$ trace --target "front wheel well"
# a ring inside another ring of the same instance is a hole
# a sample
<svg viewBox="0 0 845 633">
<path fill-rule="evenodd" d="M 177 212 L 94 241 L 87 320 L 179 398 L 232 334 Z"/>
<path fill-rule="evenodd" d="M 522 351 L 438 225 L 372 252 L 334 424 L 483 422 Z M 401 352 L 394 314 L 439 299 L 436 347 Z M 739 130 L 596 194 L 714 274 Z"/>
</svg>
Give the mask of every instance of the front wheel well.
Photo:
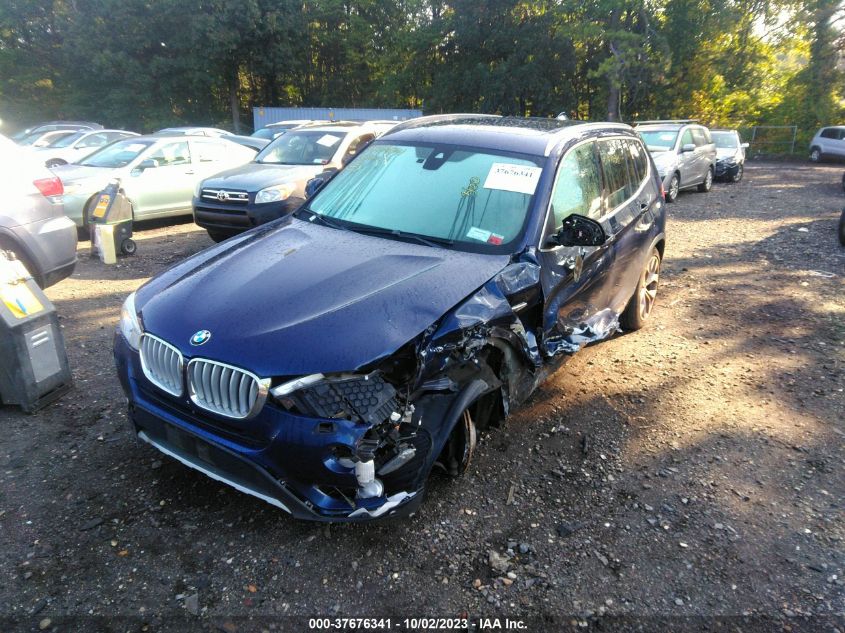
<svg viewBox="0 0 845 633">
<path fill-rule="evenodd" d="M 38 269 L 35 264 L 31 254 L 21 242 L 8 234 L 0 233 L 0 250 L 12 251 L 15 255 L 23 264 L 27 270 L 32 276 L 40 287 L 43 287 L 44 282 Z"/>
</svg>

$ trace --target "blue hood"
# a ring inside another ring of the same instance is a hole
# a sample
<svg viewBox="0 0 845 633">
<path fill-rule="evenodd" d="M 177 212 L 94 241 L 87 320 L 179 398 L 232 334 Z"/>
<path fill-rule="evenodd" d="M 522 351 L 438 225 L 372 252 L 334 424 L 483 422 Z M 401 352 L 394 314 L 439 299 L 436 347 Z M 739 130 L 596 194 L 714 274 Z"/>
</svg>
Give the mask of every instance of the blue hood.
<svg viewBox="0 0 845 633">
<path fill-rule="evenodd" d="M 245 368 L 263 377 L 285 376 L 353 370 L 392 353 L 426 329 L 506 266 L 510 257 L 460 252 L 359 234 L 294 220 L 286 225 L 273 224 L 249 232 L 200 253 L 151 280 L 137 292 L 136 302 L 145 330 L 175 345 L 187 357 L 200 356 Z M 212 338 L 200 347 L 190 346 L 189 340 L 198 330 L 209 330 Z"/>
</svg>

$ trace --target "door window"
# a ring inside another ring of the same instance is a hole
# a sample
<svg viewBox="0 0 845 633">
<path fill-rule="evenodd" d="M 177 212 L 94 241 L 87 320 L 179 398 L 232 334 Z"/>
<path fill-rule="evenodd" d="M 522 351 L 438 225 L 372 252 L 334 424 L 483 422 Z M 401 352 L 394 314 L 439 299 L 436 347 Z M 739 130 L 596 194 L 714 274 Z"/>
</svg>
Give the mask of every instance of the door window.
<svg viewBox="0 0 845 633">
<path fill-rule="evenodd" d="M 342 159 L 343 164 L 345 164 L 353 157 L 367 146 L 371 141 L 375 139 L 375 134 L 365 134 L 354 139 L 348 147 Z"/>
<path fill-rule="evenodd" d="M 82 148 L 99 147 L 104 145 L 109 142 L 106 133 L 96 133 L 88 136 L 80 141 L 77 145 L 78 148 Z"/>
<path fill-rule="evenodd" d="M 106 134 L 108 142 L 111 142 L 132 136 L 122 132 L 110 132 Z"/>
<path fill-rule="evenodd" d="M 628 165 L 629 159 L 628 141 L 624 139 L 599 140 L 599 151 L 608 199 L 608 209 L 614 209 L 626 200 L 631 197 L 636 189 L 637 181 L 632 181 Z"/>
<path fill-rule="evenodd" d="M 839 130 L 833 128 L 829 128 L 824 130 L 819 134 L 823 138 L 836 139 L 840 138 Z"/>
<path fill-rule="evenodd" d="M 700 147 L 708 144 L 708 141 L 705 135 L 703 130 L 700 128 L 693 128 L 691 131 L 694 142 L 697 147 Z"/>
<path fill-rule="evenodd" d="M 694 142 L 692 133 L 690 129 L 687 129 L 684 133 L 681 140 L 681 147 L 690 144 L 695 144 Z"/>
<path fill-rule="evenodd" d="M 555 231 L 559 228 L 566 217 L 573 214 L 581 215 L 597 219 L 602 215 L 601 195 L 602 187 L 600 168 L 596 158 L 594 143 L 585 143 L 568 152 L 561 162 L 557 173 L 552 196 L 552 211 L 554 215 Z"/>
<path fill-rule="evenodd" d="M 191 157 L 187 141 L 179 141 L 165 144 L 154 150 L 145 158 L 148 159 L 156 160 L 159 167 L 189 164 L 191 161 Z"/>
<path fill-rule="evenodd" d="M 196 158 L 198 162 L 217 162 L 225 160 L 229 149 L 226 144 L 218 142 L 211 142 L 197 141 L 193 143 L 196 154 Z"/>
<path fill-rule="evenodd" d="M 636 183 L 633 189 L 638 189 L 640 185 L 647 175 L 648 159 L 646 155 L 646 151 L 642 144 L 634 140 L 626 141 L 628 148 L 630 162 L 633 168 L 634 179 Z"/>
</svg>

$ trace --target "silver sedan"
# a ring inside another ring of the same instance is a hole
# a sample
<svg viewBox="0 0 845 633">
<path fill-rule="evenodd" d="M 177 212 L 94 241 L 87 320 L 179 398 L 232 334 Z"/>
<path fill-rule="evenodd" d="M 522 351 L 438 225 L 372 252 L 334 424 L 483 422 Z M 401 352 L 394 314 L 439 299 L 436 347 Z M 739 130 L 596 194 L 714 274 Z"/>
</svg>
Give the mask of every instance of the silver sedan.
<svg viewBox="0 0 845 633">
<path fill-rule="evenodd" d="M 191 199 L 199 181 L 217 172 L 249 162 L 256 156 L 254 150 L 221 138 L 182 136 L 142 136 L 122 140 L 105 147 L 75 164 L 56 167 L 54 171 L 61 179 L 65 189 L 65 213 L 81 228 L 87 224 L 85 211 L 110 181 L 118 178 L 132 206 L 135 219 L 148 219 L 192 214 Z"/>
</svg>

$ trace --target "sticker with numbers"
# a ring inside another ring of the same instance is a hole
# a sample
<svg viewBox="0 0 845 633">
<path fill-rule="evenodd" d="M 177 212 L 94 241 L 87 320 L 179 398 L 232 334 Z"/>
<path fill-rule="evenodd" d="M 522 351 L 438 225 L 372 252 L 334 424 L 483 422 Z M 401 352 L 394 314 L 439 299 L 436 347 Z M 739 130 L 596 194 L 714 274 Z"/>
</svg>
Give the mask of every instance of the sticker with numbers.
<svg viewBox="0 0 845 633">
<path fill-rule="evenodd" d="M 534 194 L 543 168 L 530 165 L 521 165 L 505 163 L 493 163 L 488 174 L 483 187 L 487 189 L 503 190 L 530 195 Z"/>
</svg>

